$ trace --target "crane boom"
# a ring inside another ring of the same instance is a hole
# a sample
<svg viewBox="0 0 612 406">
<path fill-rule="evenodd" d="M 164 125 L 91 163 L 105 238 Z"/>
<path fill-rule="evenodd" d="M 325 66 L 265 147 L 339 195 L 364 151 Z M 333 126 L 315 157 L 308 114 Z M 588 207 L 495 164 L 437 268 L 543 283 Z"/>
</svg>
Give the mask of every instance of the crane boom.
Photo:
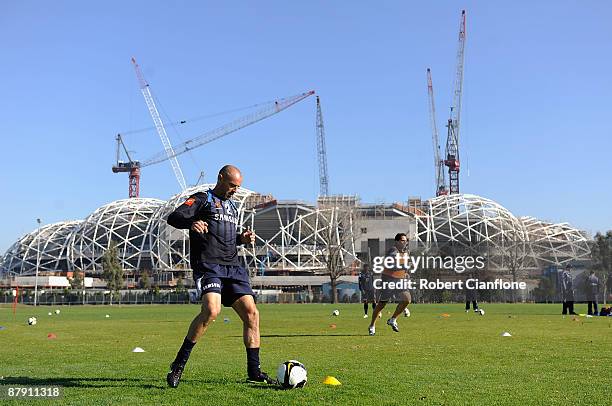
<svg viewBox="0 0 612 406">
<path fill-rule="evenodd" d="M 316 99 L 317 110 L 316 121 L 317 143 L 317 152 L 319 168 L 320 192 L 320 196 L 329 196 L 329 191 L 327 165 L 327 160 L 325 136 L 322 111 L 321 109 L 319 96 Z"/>
<path fill-rule="evenodd" d="M 435 192 L 437 197 L 438 196 L 447 194 L 446 183 L 444 171 L 444 162 L 441 158 L 439 139 L 439 135 L 436 122 L 436 114 L 431 71 L 428 67 L 427 72 L 427 79 L 429 103 L 430 120 L 432 128 L 432 140 L 434 155 L 434 164 L 436 188 Z"/>
<path fill-rule="evenodd" d="M 454 126 L 456 127 L 456 131 L 457 139 L 459 136 L 460 121 L 462 98 L 464 66 L 464 55 L 466 35 L 466 15 L 465 10 L 462 10 L 458 40 L 458 46 L 456 60 L 457 58 L 457 68 L 455 77 L 453 99 L 453 109 L 451 113 Z"/>
<path fill-rule="evenodd" d="M 220 138 L 265 119 L 282 111 L 314 94 L 314 90 L 305 93 L 282 99 L 269 103 L 263 108 L 253 113 L 244 116 L 232 122 L 205 133 L 197 137 L 177 145 L 173 147 L 171 153 L 160 152 L 148 159 L 142 161 L 141 167 L 149 166 L 170 159 Z"/>
<path fill-rule="evenodd" d="M 176 178 L 182 190 L 187 188 L 185 179 L 175 153 L 167 135 L 166 131 L 161 118 L 155 104 L 148 84 L 144 78 L 139 66 L 134 57 L 131 60 L 134 66 L 141 90 L 157 131 L 162 143 L 167 159 L 170 160 L 171 165 Z"/>
<path fill-rule="evenodd" d="M 459 193 L 459 171 L 460 167 L 459 152 L 459 139 L 460 119 L 463 82 L 464 54 L 466 34 L 466 15 L 465 10 L 462 10 L 459 31 L 457 57 L 457 68 L 454 85 L 453 103 L 447 125 L 446 159 L 443 163 L 448 167 L 449 175 L 449 193 L 454 194 Z"/>
</svg>

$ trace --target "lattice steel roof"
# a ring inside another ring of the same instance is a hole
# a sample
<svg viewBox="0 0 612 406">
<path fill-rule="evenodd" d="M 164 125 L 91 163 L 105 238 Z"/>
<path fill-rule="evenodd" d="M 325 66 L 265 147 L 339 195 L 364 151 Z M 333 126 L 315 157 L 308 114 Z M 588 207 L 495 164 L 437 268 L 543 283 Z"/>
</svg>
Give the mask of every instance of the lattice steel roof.
<svg viewBox="0 0 612 406">
<path fill-rule="evenodd" d="M 150 260 L 149 230 L 151 225 L 151 220 L 158 209 L 164 205 L 164 201 L 150 198 L 131 198 L 112 202 L 99 208 L 84 220 L 74 234 L 72 243 L 71 258 L 75 268 L 83 270 L 101 272 L 104 252 L 110 247 L 111 239 L 117 243 L 120 263 L 127 270 L 133 270 L 142 268 L 151 269 Z M 149 263 L 142 263 L 143 259 Z"/>
<path fill-rule="evenodd" d="M 71 263 L 69 260 L 69 254 L 72 236 L 83 220 L 60 222 L 46 225 L 23 236 L 9 248 L 2 259 L 2 267 L 5 272 L 14 275 L 34 275 L 38 263 L 40 271 L 71 270 Z"/>
</svg>

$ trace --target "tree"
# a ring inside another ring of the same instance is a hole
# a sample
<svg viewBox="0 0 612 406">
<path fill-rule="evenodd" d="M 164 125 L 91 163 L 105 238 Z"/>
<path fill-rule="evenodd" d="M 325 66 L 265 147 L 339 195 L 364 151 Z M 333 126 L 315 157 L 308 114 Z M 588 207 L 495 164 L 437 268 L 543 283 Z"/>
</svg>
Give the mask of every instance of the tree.
<svg viewBox="0 0 612 406">
<path fill-rule="evenodd" d="M 176 291 L 178 293 L 182 293 L 186 291 L 186 290 L 182 277 L 177 278 Z"/>
<path fill-rule="evenodd" d="M 80 289 L 83 302 L 85 305 L 85 273 L 79 269 L 75 269 L 73 273 L 73 277 L 69 281 L 72 290 L 78 293 Z"/>
<path fill-rule="evenodd" d="M 518 281 L 518 276 L 523 274 L 525 268 L 527 256 L 526 255 L 526 247 L 524 242 L 516 241 L 510 241 L 504 249 L 504 254 L 505 264 L 512 277 L 512 282 L 515 283 Z M 511 302 L 516 303 L 516 290 L 511 288 Z"/>
<path fill-rule="evenodd" d="M 338 299 L 337 286 L 340 276 L 349 274 L 351 270 L 351 266 L 357 259 L 355 253 L 355 240 L 357 239 L 361 229 L 359 225 L 360 221 L 360 214 L 357 208 L 357 205 L 352 202 L 329 208 L 322 208 L 317 211 L 316 215 L 309 219 L 313 227 L 319 230 L 318 236 L 322 241 L 324 248 L 322 253 L 325 269 L 321 272 L 329 276 L 331 288 L 331 303 L 338 303 Z"/>
<path fill-rule="evenodd" d="M 141 274 L 140 281 L 139 279 L 139 284 L 142 289 L 150 290 L 151 286 L 151 280 L 147 271 L 143 271 Z"/>
<path fill-rule="evenodd" d="M 593 269 L 599 278 L 600 284 L 600 289 L 603 294 L 603 303 L 606 304 L 608 295 L 612 290 L 610 282 L 610 278 L 612 278 L 612 229 L 604 235 L 601 233 L 596 233 L 592 250 Z"/>
<path fill-rule="evenodd" d="M 73 276 L 69 281 L 72 290 L 82 289 L 84 284 L 84 277 L 83 272 L 79 270 L 75 270 L 73 273 Z"/>
<path fill-rule="evenodd" d="M 539 281 L 538 287 L 533 290 L 534 301 L 542 301 L 548 303 L 554 301 L 557 291 L 553 282 L 550 275 L 543 275 Z"/>
<path fill-rule="evenodd" d="M 110 303 L 112 306 L 112 301 L 113 295 L 117 296 L 123 284 L 124 273 L 118 258 L 118 249 L 115 241 L 111 240 L 109 247 L 105 252 L 103 256 L 103 277 L 107 284 L 107 286 L 111 292 Z"/>
</svg>

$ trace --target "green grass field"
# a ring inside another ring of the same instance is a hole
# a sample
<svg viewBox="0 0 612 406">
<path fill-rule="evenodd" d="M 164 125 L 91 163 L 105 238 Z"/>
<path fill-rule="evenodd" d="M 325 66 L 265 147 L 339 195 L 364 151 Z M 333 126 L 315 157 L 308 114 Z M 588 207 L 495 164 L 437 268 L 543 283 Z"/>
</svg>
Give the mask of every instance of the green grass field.
<svg viewBox="0 0 612 406">
<path fill-rule="evenodd" d="M 285 391 L 244 383 L 246 360 L 241 337 L 241 323 L 232 309 L 225 309 L 194 350 L 179 387 L 173 390 L 166 387 L 165 374 L 185 334 L 189 322 L 198 310 L 196 305 L 111 306 L 62 307 L 59 315 L 47 316 L 56 308 L 18 306 L 16 319 L 10 307 L 0 308 L 0 384 L 13 386 L 36 385 L 63 385 L 63 399 L 39 403 L 96 404 L 252 404 L 258 405 L 293 404 L 567 404 L 612 405 L 612 317 L 561 317 L 561 305 L 505 304 L 483 305 L 486 316 L 464 313 L 462 305 L 413 305 L 411 318 L 399 318 L 401 333 L 393 333 L 380 319 L 376 337 L 368 336 L 361 305 L 314 305 L 261 305 L 262 369 L 274 375 L 277 365 L 288 359 L 298 359 L 307 366 L 309 383 L 304 389 Z M 326 375 L 335 376 L 343 385 L 334 387 L 321 384 Z M 31 315 L 38 317 L 37 326 L 28 326 L 26 320 Z M 131 353 L 136 346 L 142 347 L 146 353 Z M 340 317 L 330 316 L 334 308 L 340 309 Z M 510 332 L 513 337 L 501 337 L 504 331 Z M 48 333 L 54 333 L 58 338 L 49 340 Z M 582 313 L 584 304 L 576 307 Z"/>
</svg>

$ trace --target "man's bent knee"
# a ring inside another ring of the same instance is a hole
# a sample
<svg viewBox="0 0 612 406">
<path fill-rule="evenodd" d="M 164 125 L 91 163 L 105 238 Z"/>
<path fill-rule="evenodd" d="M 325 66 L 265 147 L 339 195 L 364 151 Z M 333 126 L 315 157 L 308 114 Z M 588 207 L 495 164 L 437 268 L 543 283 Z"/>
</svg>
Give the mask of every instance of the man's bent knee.
<svg viewBox="0 0 612 406">
<path fill-rule="evenodd" d="M 214 320 L 219 314 L 221 310 L 221 306 L 219 304 L 215 303 L 207 302 L 209 303 L 203 303 L 201 309 L 201 316 L 209 320 Z"/>
<path fill-rule="evenodd" d="M 221 311 L 221 294 L 214 292 L 205 293 L 202 297 L 201 315 L 211 319 L 215 319 Z"/>
<path fill-rule="evenodd" d="M 259 312 L 255 305 L 253 304 L 254 305 L 248 307 L 245 312 L 246 317 L 246 321 L 251 325 L 258 324 L 259 318 Z"/>
</svg>

